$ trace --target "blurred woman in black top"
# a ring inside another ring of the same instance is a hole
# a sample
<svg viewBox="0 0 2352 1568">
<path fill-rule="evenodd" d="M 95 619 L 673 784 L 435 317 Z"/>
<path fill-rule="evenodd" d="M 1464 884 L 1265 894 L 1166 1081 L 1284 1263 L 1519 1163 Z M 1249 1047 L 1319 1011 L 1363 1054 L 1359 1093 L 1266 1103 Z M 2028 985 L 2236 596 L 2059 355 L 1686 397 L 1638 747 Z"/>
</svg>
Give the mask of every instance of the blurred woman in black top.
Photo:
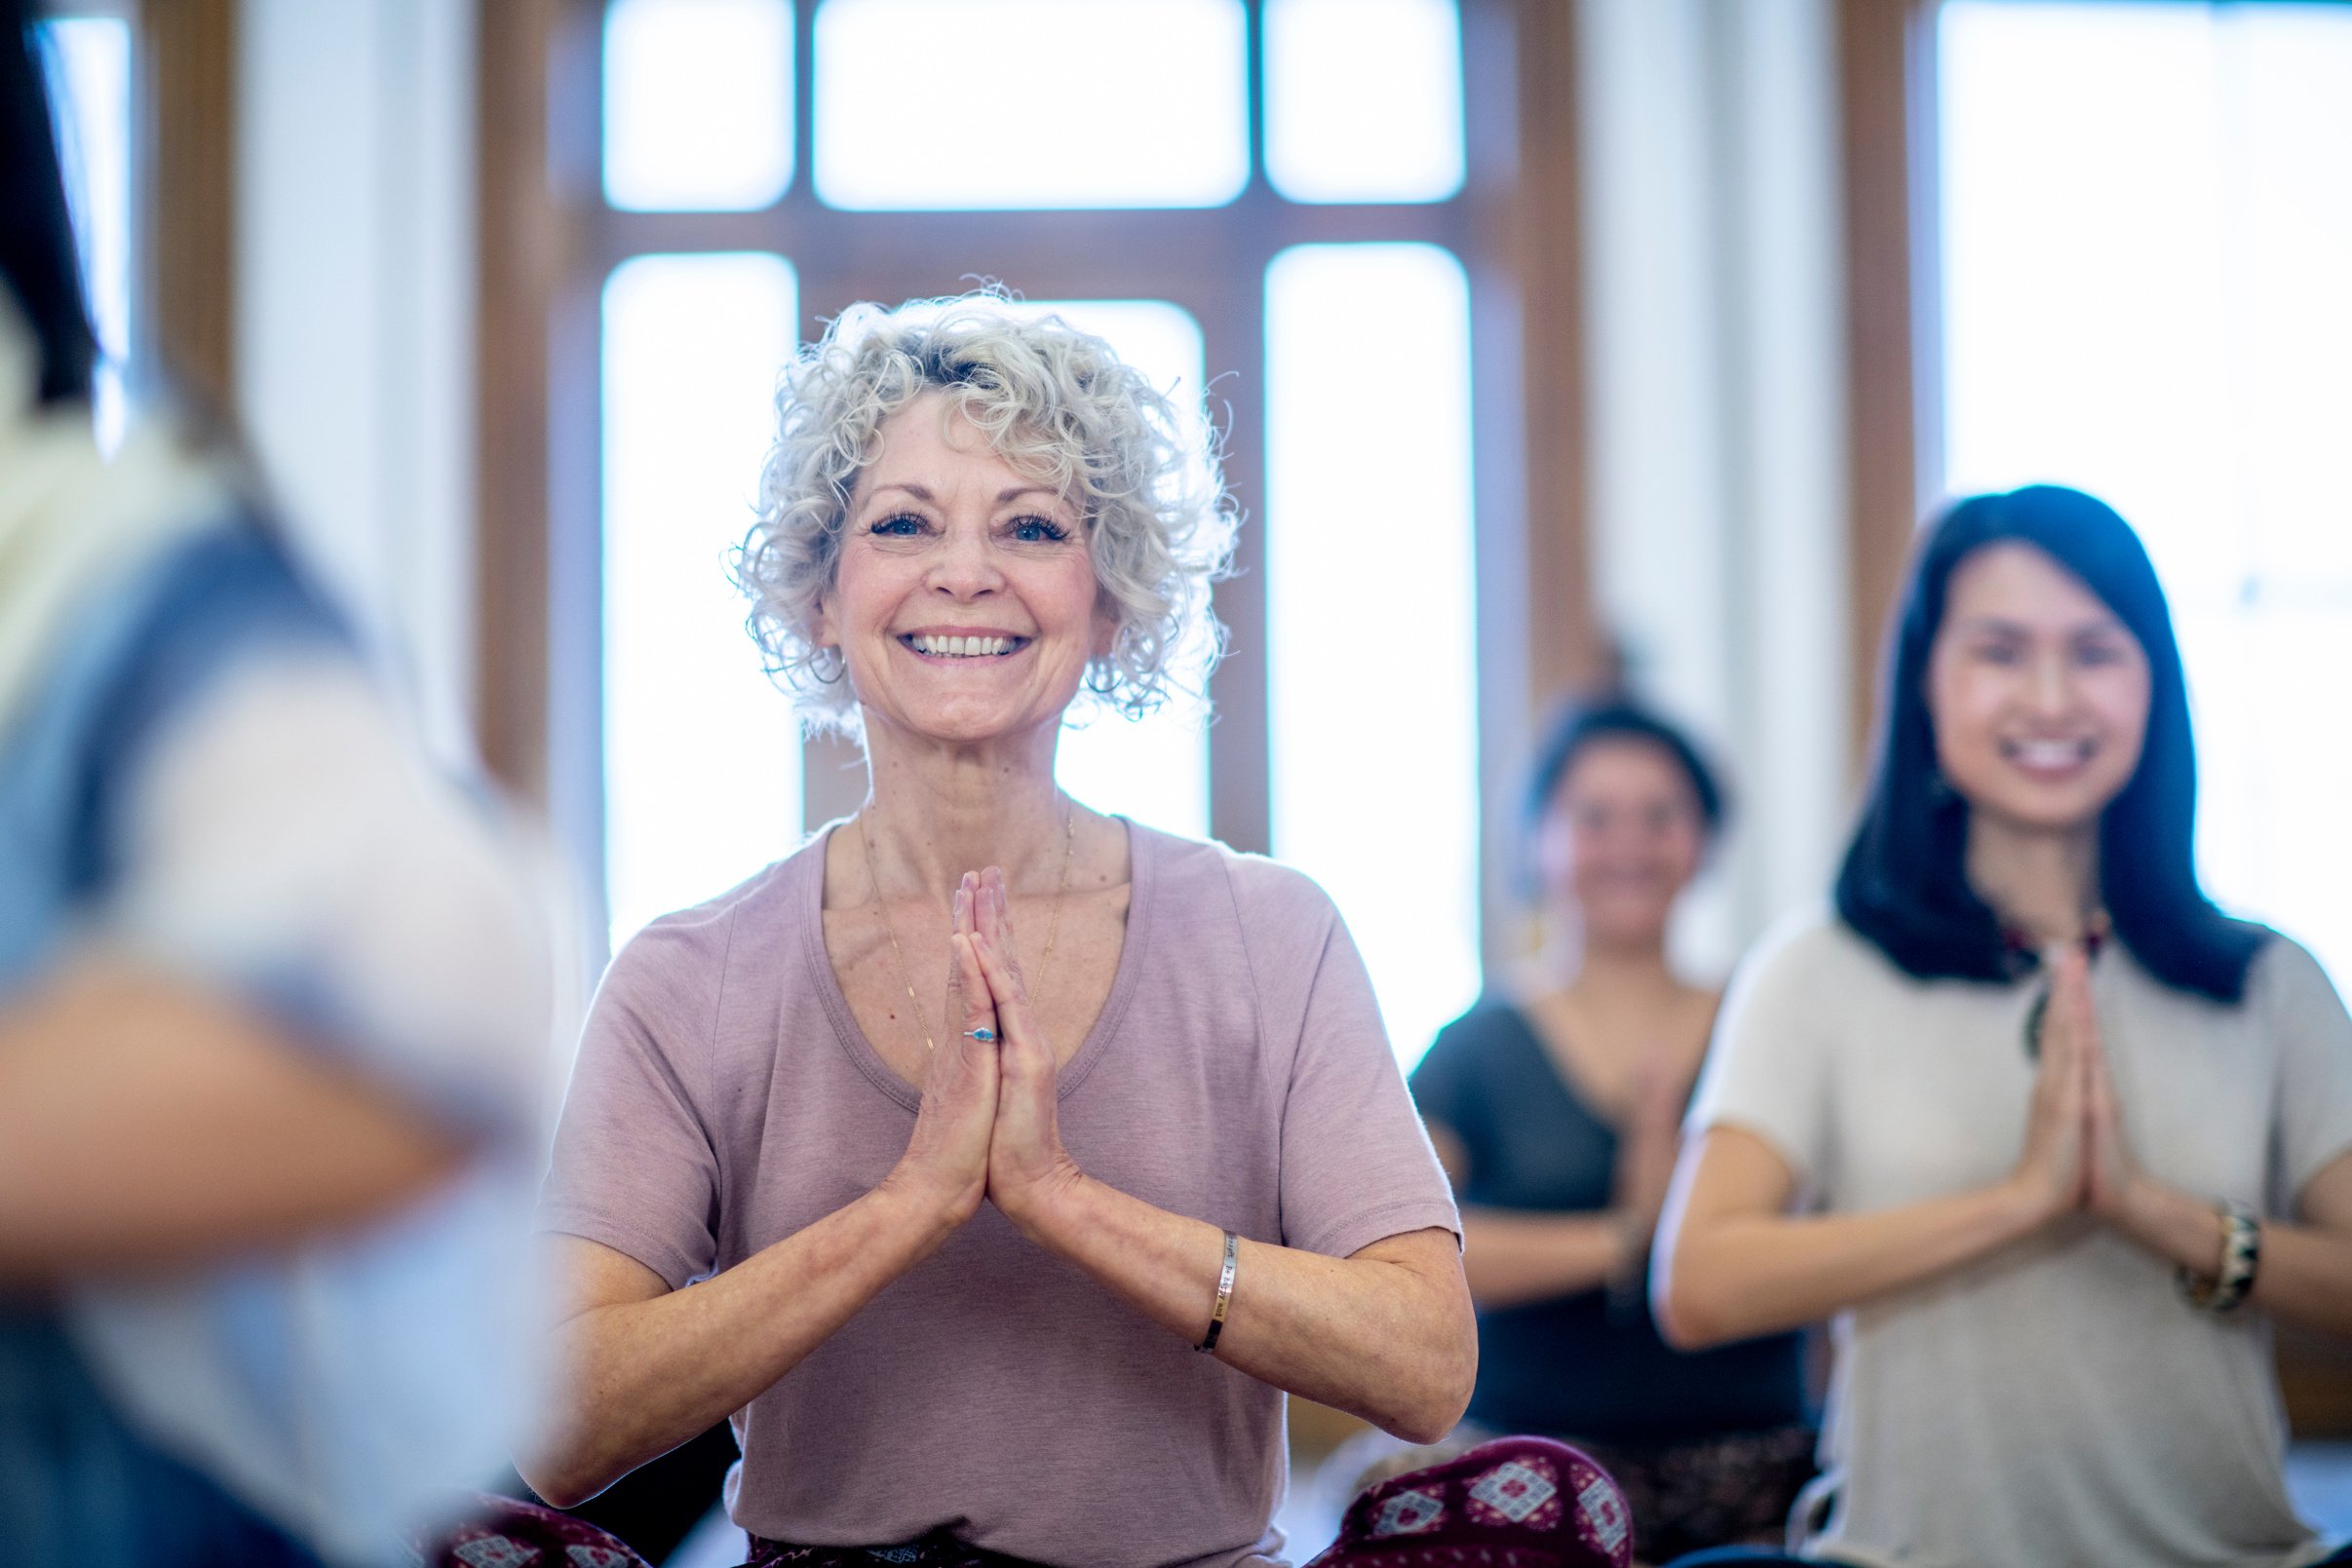
<svg viewBox="0 0 2352 1568">
<path fill-rule="evenodd" d="M 1788 1508 L 1812 1468 L 1800 1339 L 1789 1334 L 1687 1356 L 1667 1348 L 1650 1319 L 1644 1288 L 1649 1242 L 1675 1160 L 1680 1112 L 1705 1050 L 1719 993 L 1677 976 L 1667 958 L 1668 921 L 1722 823 L 1722 795 L 1709 769 L 1683 735 L 1643 709 L 1621 703 L 1570 711 L 1553 730 L 1537 761 L 1527 800 L 1531 876 L 1542 901 L 1547 943 L 1523 971 L 1441 1032 L 1410 1084 L 1463 1206 L 1466 1273 L 1479 1309 L 1481 1366 L 1469 1418 L 1482 1428 L 1563 1436 L 1599 1456 L 1623 1483 L 1634 1508 L 1638 1554 L 1658 1561 L 1707 1545 L 1778 1540 Z"/>
</svg>

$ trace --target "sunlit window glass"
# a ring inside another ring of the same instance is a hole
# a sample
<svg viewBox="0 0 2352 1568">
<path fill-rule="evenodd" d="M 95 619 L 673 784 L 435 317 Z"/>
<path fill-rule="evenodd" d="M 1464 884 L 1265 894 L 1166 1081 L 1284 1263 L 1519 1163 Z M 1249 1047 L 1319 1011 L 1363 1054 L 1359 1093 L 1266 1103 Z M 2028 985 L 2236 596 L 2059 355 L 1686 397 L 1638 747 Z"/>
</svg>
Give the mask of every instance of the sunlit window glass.
<svg viewBox="0 0 2352 1568">
<path fill-rule="evenodd" d="M 847 209 L 1160 208 L 1217 206 L 1239 194 L 1249 177 L 1246 21 L 1240 0 L 826 0 L 815 22 L 815 172 L 819 196 Z"/>
<path fill-rule="evenodd" d="M 604 553 L 604 730 L 609 913 L 615 946 L 654 915 L 710 899 L 796 846 L 801 819 L 800 743 L 790 702 L 769 681 L 744 626 L 747 605 L 729 582 L 728 555 L 752 525 L 760 465 L 772 434 L 774 385 L 795 343 L 796 279 L 786 261 L 763 253 L 640 256 L 614 270 L 603 291 Z"/>
<path fill-rule="evenodd" d="M 2200 746 L 2200 863 L 2217 898 L 2311 942 L 2342 985 L 2352 981 L 2352 905 L 2341 897 L 2341 867 L 2352 863 L 2352 732 L 2333 719 L 2352 658 L 2352 502 L 2343 472 L 2352 408 L 2352 9 L 2295 4 L 2030 6 L 1952 0 L 1940 21 L 1948 485 L 1959 493 L 2055 479 L 2102 495 L 2141 531 L 2164 580 L 2186 660 Z"/>
<path fill-rule="evenodd" d="M 618 209 L 647 210 L 758 210 L 775 203 L 789 186 L 793 171 L 793 37 L 791 6 L 785 0 L 614 0 L 606 13 L 603 44 L 604 180 L 607 202 Z"/>
<path fill-rule="evenodd" d="M 1315 203 L 1442 201 L 1458 192 L 1465 174 L 1459 18 L 1454 0 L 1267 0 L 1264 16 L 1267 173 L 1275 188 L 1291 200 Z"/>
<path fill-rule="evenodd" d="M 1300 246 L 1278 254 L 1266 278 L 1268 477 L 1266 530 L 1273 853 L 1316 877 L 1335 900 L 1366 956 L 1399 1056 L 1415 1061 L 1438 1027 L 1471 1001 L 1479 988 L 1477 747 L 1468 286 L 1461 266 L 1447 251 L 1420 244 Z"/>
<path fill-rule="evenodd" d="M 114 18 L 62 18 L 42 25 L 49 49 L 56 124 L 63 180 L 80 249 L 83 279 L 101 357 L 96 376 L 95 399 L 98 439 L 109 450 L 120 440 L 126 418 L 125 380 L 132 339 L 132 38 L 129 23 Z"/>
</svg>

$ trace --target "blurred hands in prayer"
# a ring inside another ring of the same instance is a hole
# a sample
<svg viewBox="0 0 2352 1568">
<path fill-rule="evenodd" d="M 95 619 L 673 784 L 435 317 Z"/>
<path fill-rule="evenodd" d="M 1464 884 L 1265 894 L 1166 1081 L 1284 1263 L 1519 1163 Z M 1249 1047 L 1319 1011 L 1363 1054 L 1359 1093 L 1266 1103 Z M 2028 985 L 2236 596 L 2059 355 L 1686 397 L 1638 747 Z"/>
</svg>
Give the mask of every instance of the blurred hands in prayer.
<svg viewBox="0 0 2352 1568">
<path fill-rule="evenodd" d="M 2089 1197 L 2090 1064 L 2097 1048 L 2097 1022 L 2089 992 L 2087 959 L 2079 948 L 2067 947 L 2052 965 L 2049 994 L 2043 1009 L 2037 1036 L 2038 1068 L 2029 1110 L 2024 1149 L 2013 1178 L 2035 1199 L 2045 1217 L 2086 1206 Z"/>
</svg>

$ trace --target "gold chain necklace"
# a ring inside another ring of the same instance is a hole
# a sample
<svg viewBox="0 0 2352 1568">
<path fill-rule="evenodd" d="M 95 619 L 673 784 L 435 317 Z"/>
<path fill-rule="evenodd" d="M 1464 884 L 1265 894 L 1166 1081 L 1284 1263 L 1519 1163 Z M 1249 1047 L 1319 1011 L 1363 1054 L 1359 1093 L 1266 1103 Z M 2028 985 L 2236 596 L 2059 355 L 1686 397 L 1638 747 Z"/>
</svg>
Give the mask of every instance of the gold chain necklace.
<svg viewBox="0 0 2352 1568">
<path fill-rule="evenodd" d="M 890 942 L 901 981 L 906 993 L 917 1032 L 922 1036 L 928 1052 L 936 1053 L 936 1043 L 928 1027 L 927 1016 L 919 1002 L 902 949 L 884 904 L 870 840 L 862 811 L 858 819 L 859 836 L 869 878 L 873 910 Z M 1058 935 L 1059 924 L 1074 857 L 1075 800 L 1065 810 L 1065 848 L 1060 880 L 1050 913 L 1048 935 L 1039 958 L 1039 982 L 1029 1001 L 1033 1012 L 1037 1007 Z M 943 1004 L 943 1025 L 947 1021 Z"/>
</svg>

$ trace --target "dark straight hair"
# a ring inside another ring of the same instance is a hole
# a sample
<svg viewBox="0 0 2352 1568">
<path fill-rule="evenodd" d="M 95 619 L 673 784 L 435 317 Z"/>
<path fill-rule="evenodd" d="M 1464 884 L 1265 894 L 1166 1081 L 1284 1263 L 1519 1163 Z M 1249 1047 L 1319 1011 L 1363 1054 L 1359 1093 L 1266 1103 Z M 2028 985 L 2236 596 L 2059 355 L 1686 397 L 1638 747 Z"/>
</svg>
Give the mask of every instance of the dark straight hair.
<svg viewBox="0 0 2352 1568">
<path fill-rule="evenodd" d="M 26 0 L 0 0 L 0 274 L 39 346 L 41 369 L 39 395 L 43 403 L 91 400 L 96 345 L 82 290 L 76 244 L 64 196 L 33 10 Z"/>
<path fill-rule="evenodd" d="M 1694 743 L 1677 726 L 1623 693 L 1612 693 L 1590 701 L 1570 704 L 1559 710 L 1543 734 L 1528 775 L 1521 821 L 1522 853 L 1519 879 L 1525 895 L 1538 894 L 1533 846 L 1561 783 L 1579 756 L 1596 744 L 1616 740 L 1649 744 L 1664 751 L 1684 776 L 1699 814 L 1704 837 L 1711 842 L 1719 834 L 1727 809 L 1723 787 Z"/>
<path fill-rule="evenodd" d="M 2039 549 L 2076 577 L 2118 617 L 2143 649 L 2152 678 L 2143 751 L 2133 775 L 2101 816 L 2100 889 L 2116 937 L 2151 975 L 2177 988 L 2232 1004 L 2242 998 L 2249 965 L 2270 933 L 2222 914 L 2203 893 L 2194 867 L 2195 756 L 2181 662 L 2161 585 L 2139 537 L 2116 512 L 2092 496 L 2062 486 L 2038 485 L 1960 500 L 1937 519 L 1918 549 L 1892 631 L 1872 784 L 1835 885 L 1840 917 L 1907 973 L 1922 978 L 2011 980 L 2034 967 L 2033 954 L 2006 941 L 1996 914 L 1966 880 L 1967 805 L 1941 778 L 1926 690 L 1930 653 L 1944 617 L 1949 578 L 1963 560 L 1988 545 L 2015 541 Z"/>
</svg>

